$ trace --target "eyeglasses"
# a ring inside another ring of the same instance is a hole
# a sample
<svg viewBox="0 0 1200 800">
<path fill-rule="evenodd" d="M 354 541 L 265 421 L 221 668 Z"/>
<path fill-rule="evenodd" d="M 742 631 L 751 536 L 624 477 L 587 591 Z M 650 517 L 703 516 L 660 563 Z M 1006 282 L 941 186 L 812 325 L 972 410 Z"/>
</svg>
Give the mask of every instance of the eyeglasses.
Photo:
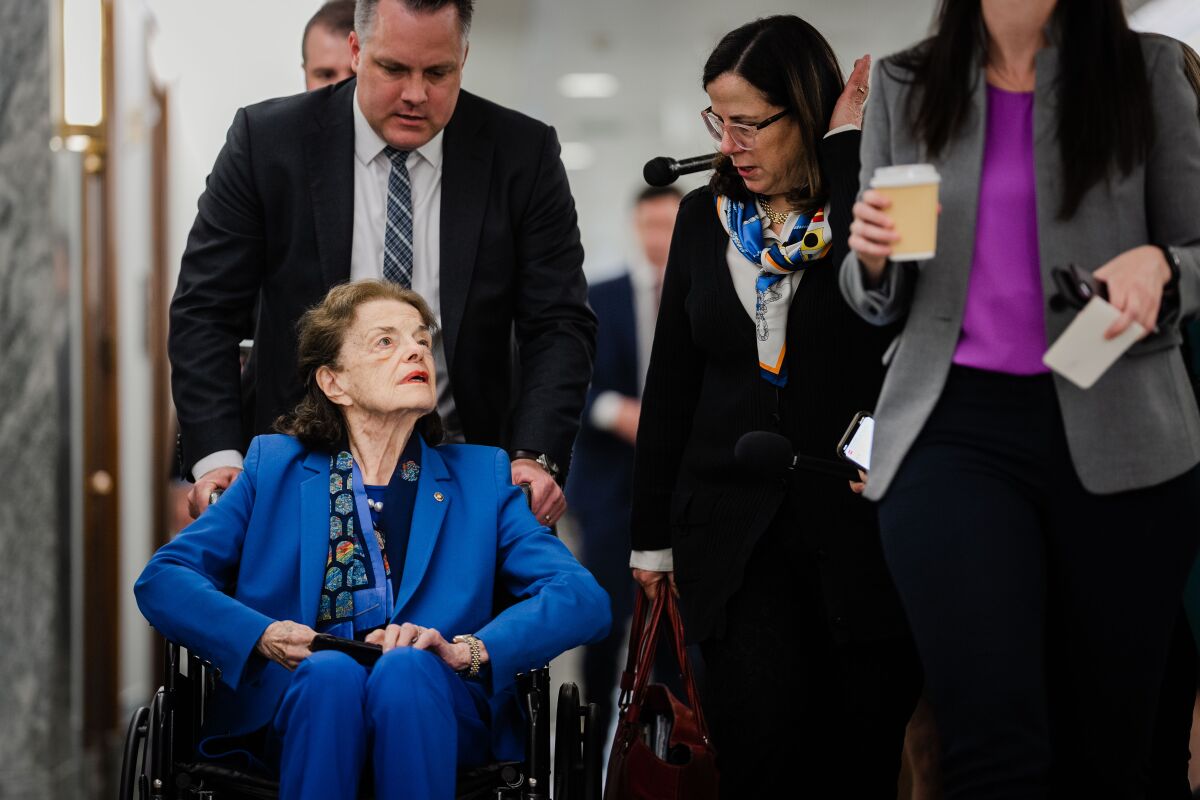
<svg viewBox="0 0 1200 800">
<path fill-rule="evenodd" d="M 713 112 L 711 106 L 701 112 L 702 119 L 708 132 L 715 142 L 719 145 L 727 131 L 734 145 L 742 150 L 751 150 L 754 146 L 758 132 L 790 113 L 790 109 L 786 109 L 755 124 L 747 124 L 727 122 Z"/>
</svg>

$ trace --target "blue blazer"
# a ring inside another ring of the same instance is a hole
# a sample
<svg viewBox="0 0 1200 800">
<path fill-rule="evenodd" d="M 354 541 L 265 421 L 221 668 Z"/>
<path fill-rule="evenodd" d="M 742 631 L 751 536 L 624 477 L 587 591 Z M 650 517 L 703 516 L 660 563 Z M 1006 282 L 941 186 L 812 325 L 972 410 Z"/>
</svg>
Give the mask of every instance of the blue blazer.
<svg viewBox="0 0 1200 800">
<path fill-rule="evenodd" d="M 634 447 L 610 432 L 598 429 L 590 423 L 592 403 L 602 393 L 612 390 L 629 397 L 638 397 L 639 357 L 634 291 L 630 274 L 592 285 L 589 294 L 589 302 L 599 322 L 594 368 L 566 489 L 567 500 L 586 528 L 595 525 L 618 525 L 624 529 L 628 529 L 628 510 L 631 502 L 634 460 Z"/>
<path fill-rule="evenodd" d="M 490 697 L 494 755 L 505 760 L 522 757 L 524 740 L 514 681 L 517 673 L 542 667 L 562 651 L 606 637 L 610 625 L 609 598 L 557 538 L 535 520 L 521 492 L 512 485 L 508 456 L 494 448 L 468 445 L 422 446 L 422 465 L 406 561 L 392 620 L 433 627 L 447 637 L 472 632 L 485 642 L 491 661 Z M 271 621 L 292 620 L 314 627 L 329 538 L 329 454 L 309 451 L 290 435 L 257 436 L 249 446 L 243 472 L 221 499 L 176 538 L 155 553 L 134 587 L 140 611 L 159 632 L 217 666 L 221 673 L 207 733 L 248 733 L 270 723 L 291 673 L 256 653 L 256 642 Z M 493 602 L 498 585 L 521 600 L 494 617 Z"/>
</svg>

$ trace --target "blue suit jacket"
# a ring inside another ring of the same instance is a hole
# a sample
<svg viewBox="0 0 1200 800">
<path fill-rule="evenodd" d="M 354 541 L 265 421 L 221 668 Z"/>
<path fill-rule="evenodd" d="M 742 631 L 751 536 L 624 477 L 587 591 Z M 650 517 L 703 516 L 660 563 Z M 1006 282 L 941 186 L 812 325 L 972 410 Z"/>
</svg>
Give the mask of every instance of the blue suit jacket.
<svg viewBox="0 0 1200 800">
<path fill-rule="evenodd" d="M 634 292 L 631 277 L 627 274 L 617 278 L 594 284 L 589 293 L 589 302 L 599 322 L 593 377 L 588 391 L 581 428 L 576 442 L 572 470 L 568 479 L 566 493 L 572 507 L 586 528 L 591 524 L 607 523 L 628 527 L 628 510 L 631 502 L 634 447 L 610 432 L 595 428 L 590 421 L 591 407 L 597 396 L 609 390 L 631 397 L 638 397 L 639 354 Z M 624 519 L 618 520 L 617 514 L 625 514 Z"/>
<path fill-rule="evenodd" d="M 510 463 L 503 451 L 483 446 L 451 445 L 433 448 L 423 444 L 422 467 L 404 571 L 396 601 L 394 620 L 435 628 L 447 637 L 473 632 L 485 642 L 490 658 L 493 749 L 498 758 L 520 758 L 523 744 L 514 683 L 516 673 L 541 667 L 564 650 L 605 637 L 611 624 L 607 596 L 564 546 L 532 516 L 521 492 L 511 485 Z M 287 670 L 255 653 L 256 642 L 270 622 L 289 619 L 315 627 L 318 600 L 328 552 L 329 506 L 329 454 L 309 451 L 289 435 L 255 437 L 248 450 L 243 472 L 218 503 L 153 556 L 134 587 L 141 613 L 165 636 L 215 664 L 221 677 L 208 728 L 211 733 L 242 734 L 268 724 L 291 677 Z M 521 601 L 493 617 L 494 590 L 498 584 Z"/>
</svg>

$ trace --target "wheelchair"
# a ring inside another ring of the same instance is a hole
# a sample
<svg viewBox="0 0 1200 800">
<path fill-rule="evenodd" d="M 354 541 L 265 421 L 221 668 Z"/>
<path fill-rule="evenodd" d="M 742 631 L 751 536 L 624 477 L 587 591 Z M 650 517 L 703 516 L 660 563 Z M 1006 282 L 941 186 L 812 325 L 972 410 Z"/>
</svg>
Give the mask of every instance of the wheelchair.
<svg viewBox="0 0 1200 800">
<path fill-rule="evenodd" d="M 166 643 L 164 663 L 164 684 L 155 692 L 148 706 L 139 707 L 132 715 L 125 739 L 118 800 L 265 800 L 278 797 L 279 783 L 271 777 L 242 771 L 196 756 L 207 705 L 220 671 L 175 643 Z M 518 692 L 527 723 L 524 761 L 495 763 L 458 772 L 455 800 L 600 800 L 604 730 L 600 730 L 596 704 L 582 704 L 576 684 L 566 682 L 560 687 L 555 726 L 554 764 L 551 768 L 550 725 L 550 679 L 548 667 L 517 676 Z M 369 788 L 359 796 L 365 800 L 372 797 Z"/>
</svg>

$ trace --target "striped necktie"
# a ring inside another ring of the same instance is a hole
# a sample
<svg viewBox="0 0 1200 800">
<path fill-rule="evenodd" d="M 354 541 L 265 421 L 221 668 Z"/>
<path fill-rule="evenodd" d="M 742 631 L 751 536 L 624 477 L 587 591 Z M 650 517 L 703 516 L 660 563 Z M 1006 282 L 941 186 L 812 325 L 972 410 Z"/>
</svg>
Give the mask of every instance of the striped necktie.
<svg viewBox="0 0 1200 800">
<path fill-rule="evenodd" d="M 406 288 L 411 288 L 414 265 L 413 240 L 413 209 L 410 179 L 406 164 L 409 152 L 385 147 L 385 152 L 392 164 L 388 182 L 386 229 L 384 243 L 383 275 L 385 279 L 397 283 Z"/>
</svg>

